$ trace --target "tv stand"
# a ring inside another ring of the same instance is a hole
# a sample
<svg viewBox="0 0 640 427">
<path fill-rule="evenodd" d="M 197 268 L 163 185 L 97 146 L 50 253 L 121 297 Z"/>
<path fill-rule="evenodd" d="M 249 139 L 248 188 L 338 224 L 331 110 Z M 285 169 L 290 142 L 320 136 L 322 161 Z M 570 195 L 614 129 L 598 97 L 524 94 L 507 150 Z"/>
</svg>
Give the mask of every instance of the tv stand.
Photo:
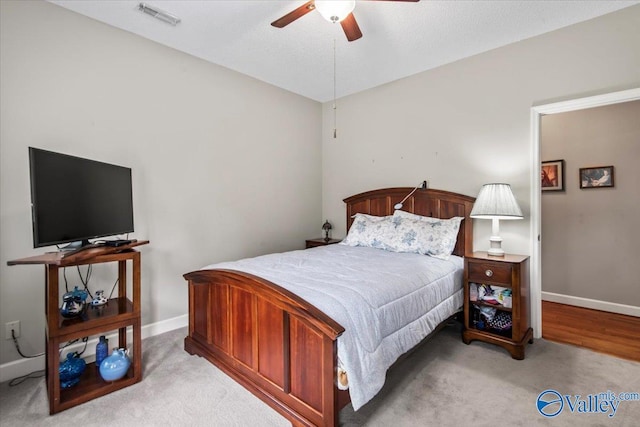
<svg viewBox="0 0 640 427">
<path fill-rule="evenodd" d="M 39 264 L 45 266 L 45 311 L 47 322 L 46 328 L 45 371 L 50 414 L 54 414 L 93 399 L 142 381 L 141 310 L 141 254 L 134 247 L 149 244 L 148 240 L 133 242 L 119 247 L 95 246 L 70 253 L 56 252 L 10 261 L 8 265 L 20 265 Z M 131 366 L 126 375 L 120 380 L 109 382 L 103 380 L 95 363 L 88 363 L 79 383 L 67 389 L 61 389 L 59 380 L 60 346 L 66 342 L 78 338 L 94 335 L 102 335 L 110 331 L 118 331 L 118 348 L 127 348 L 127 328 L 131 328 L 133 337 L 132 343 Z M 59 270 L 67 266 L 117 262 L 118 266 L 118 297 L 110 299 L 106 304 L 97 308 L 89 307 L 82 316 L 68 319 L 62 317 L 59 310 Z M 127 298 L 127 262 L 131 262 L 132 295 Z"/>
</svg>

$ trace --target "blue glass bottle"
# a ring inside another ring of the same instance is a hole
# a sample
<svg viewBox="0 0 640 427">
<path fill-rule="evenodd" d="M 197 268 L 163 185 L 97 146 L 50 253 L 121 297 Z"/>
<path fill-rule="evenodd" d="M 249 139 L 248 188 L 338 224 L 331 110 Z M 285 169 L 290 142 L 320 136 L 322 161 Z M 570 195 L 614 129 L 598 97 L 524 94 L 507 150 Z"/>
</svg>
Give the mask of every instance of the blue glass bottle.
<svg viewBox="0 0 640 427">
<path fill-rule="evenodd" d="M 96 357 L 95 364 L 99 367 L 102 362 L 108 355 L 108 339 L 104 336 L 100 336 L 99 341 L 96 345 L 96 349 L 95 356 Z"/>
</svg>

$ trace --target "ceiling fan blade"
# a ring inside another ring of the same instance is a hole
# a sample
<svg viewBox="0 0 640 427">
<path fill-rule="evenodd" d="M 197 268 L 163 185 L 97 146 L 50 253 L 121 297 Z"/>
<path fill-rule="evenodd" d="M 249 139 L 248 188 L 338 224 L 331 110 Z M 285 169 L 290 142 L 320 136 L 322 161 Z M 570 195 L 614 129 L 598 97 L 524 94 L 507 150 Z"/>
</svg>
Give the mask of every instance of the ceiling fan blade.
<svg viewBox="0 0 640 427">
<path fill-rule="evenodd" d="M 311 0 L 306 3 L 271 23 L 271 25 L 278 28 L 282 28 L 315 9 L 314 0 Z"/>
<path fill-rule="evenodd" d="M 343 29 L 347 38 L 350 42 L 358 39 L 362 37 L 362 33 L 354 17 L 353 13 L 350 13 L 347 17 L 340 22 Z"/>
</svg>

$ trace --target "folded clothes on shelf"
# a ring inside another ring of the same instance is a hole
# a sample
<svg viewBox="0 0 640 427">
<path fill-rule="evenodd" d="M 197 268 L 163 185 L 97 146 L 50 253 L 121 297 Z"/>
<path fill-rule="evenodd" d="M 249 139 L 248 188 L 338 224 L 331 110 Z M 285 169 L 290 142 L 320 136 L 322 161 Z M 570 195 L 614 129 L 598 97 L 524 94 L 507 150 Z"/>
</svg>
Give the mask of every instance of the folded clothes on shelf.
<svg viewBox="0 0 640 427">
<path fill-rule="evenodd" d="M 477 300 L 496 305 L 504 305 L 505 298 L 511 298 L 511 294 L 512 292 L 510 288 L 508 288 L 492 285 L 482 284 L 477 286 L 477 290 L 478 294 Z"/>
</svg>

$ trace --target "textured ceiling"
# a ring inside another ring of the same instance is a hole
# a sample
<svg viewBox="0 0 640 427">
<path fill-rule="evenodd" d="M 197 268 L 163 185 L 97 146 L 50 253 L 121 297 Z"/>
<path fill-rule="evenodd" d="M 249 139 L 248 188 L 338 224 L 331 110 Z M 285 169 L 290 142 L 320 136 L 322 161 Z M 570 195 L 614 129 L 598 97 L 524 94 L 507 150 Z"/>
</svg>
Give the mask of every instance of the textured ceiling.
<svg viewBox="0 0 640 427">
<path fill-rule="evenodd" d="M 340 26 L 327 22 L 314 10 L 281 30 L 273 27 L 269 23 L 306 2 L 298 0 L 259 1 L 251 0 L 218 0 L 192 1 L 144 0 L 148 4 L 178 16 L 182 21 L 175 27 L 138 11 L 139 0 L 50 0 L 50 2 L 116 27 L 318 101 L 325 102 L 334 98 L 334 39 L 336 63 L 336 97 L 354 93 L 470 56 L 640 3 L 640 1 L 561 1 L 547 0 L 511 1 L 438 1 L 422 0 L 417 3 L 378 1 L 357 1 L 354 13 L 363 34 L 363 38 L 348 43 Z"/>
</svg>

